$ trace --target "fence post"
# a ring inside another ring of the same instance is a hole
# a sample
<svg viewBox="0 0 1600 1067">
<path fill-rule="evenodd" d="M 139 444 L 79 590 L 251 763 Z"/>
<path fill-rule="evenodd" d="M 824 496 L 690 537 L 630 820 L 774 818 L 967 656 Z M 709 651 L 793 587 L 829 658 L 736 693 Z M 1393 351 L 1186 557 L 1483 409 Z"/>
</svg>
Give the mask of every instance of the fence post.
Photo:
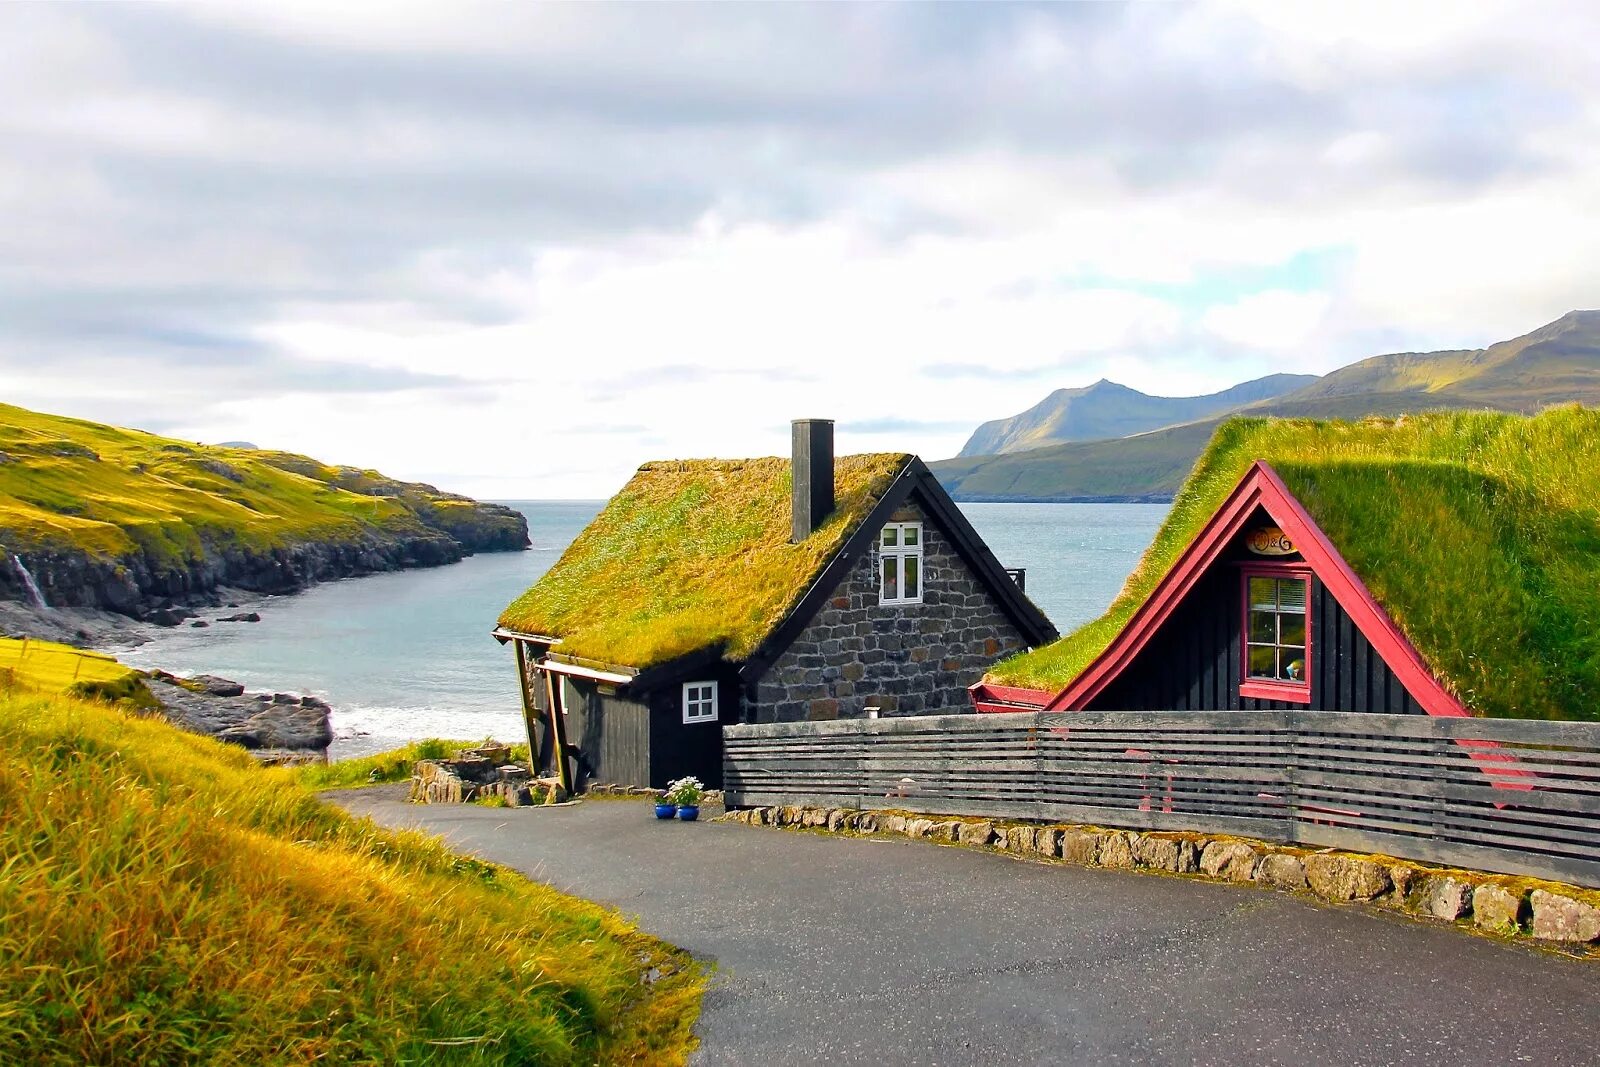
<svg viewBox="0 0 1600 1067">
<path fill-rule="evenodd" d="M 1284 715 L 1284 727 L 1282 736 L 1283 780 L 1285 807 L 1285 838 L 1287 843 L 1300 843 L 1300 824 L 1299 781 L 1301 750 L 1300 737 L 1303 725 L 1299 713 L 1287 711 Z"/>
</svg>

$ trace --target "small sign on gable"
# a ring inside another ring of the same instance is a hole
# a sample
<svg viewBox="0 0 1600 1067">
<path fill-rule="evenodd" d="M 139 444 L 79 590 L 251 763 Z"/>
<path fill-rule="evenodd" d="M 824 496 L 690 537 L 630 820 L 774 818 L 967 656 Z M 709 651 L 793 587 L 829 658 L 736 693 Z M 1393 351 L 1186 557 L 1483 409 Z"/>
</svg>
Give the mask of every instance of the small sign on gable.
<svg viewBox="0 0 1600 1067">
<path fill-rule="evenodd" d="M 1277 526 L 1261 526 L 1250 531 L 1246 536 L 1246 545 L 1250 552 L 1264 556 L 1284 556 L 1294 554 L 1297 550 L 1291 539 Z"/>
</svg>

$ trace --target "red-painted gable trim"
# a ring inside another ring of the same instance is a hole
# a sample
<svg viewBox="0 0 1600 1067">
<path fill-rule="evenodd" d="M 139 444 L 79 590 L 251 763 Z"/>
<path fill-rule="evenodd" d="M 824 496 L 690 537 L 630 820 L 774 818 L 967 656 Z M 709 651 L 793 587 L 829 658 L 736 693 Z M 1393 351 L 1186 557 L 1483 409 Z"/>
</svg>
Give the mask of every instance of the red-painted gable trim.
<svg viewBox="0 0 1600 1067">
<path fill-rule="evenodd" d="M 1425 712 L 1437 716 L 1466 717 L 1469 713 L 1437 680 L 1412 645 L 1270 466 L 1257 461 L 1105 651 L 1075 680 L 1049 702 L 1046 711 L 1081 711 L 1128 667 L 1216 561 L 1259 505 L 1293 541 L 1307 564 Z"/>
</svg>

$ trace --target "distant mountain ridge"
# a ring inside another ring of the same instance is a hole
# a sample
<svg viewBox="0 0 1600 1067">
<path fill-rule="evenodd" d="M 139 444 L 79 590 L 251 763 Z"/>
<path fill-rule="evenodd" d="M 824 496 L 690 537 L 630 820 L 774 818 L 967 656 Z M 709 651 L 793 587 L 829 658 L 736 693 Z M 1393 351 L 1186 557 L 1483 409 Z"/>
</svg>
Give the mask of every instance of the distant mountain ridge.
<svg viewBox="0 0 1600 1067">
<path fill-rule="evenodd" d="M 1069 441 L 1117 438 L 1196 420 L 1289 393 L 1319 381 L 1318 375 L 1272 374 L 1209 395 L 1188 397 L 1158 397 L 1103 379 L 1087 387 L 1057 389 L 1033 407 L 1017 415 L 981 424 L 958 454 L 962 457 L 1014 453 Z"/>
<path fill-rule="evenodd" d="M 1560 402 L 1600 405 L 1600 310 L 1573 311 L 1528 334 L 1481 349 L 1380 355 L 1343 367 L 1294 391 L 1191 422 L 1119 438 L 1067 442 L 1021 452 L 952 458 L 929 465 L 956 500 L 1169 500 L 1219 424 L 1232 415 L 1357 419 L 1443 408 L 1488 409 L 1531 413 Z"/>
</svg>

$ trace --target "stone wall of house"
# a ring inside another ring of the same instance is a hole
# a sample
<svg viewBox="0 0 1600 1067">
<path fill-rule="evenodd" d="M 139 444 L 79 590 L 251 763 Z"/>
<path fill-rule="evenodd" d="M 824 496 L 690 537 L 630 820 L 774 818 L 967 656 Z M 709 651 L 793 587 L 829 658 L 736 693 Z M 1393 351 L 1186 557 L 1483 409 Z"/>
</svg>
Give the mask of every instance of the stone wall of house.
<svg viewBox="0 0 1600 1067">
<path fill-rule="evenodd" d="M 892 521 L 922 521 L 924 591 L 922 604 L 880 606 L 877 548 L 858 561 L 803 633 L 764 674 L 747 709 L 747 721 L 764 722 L 861 717 L 868 706 L 877 706 L 885 716 L 963 713 L 973 711 L 967 691 L 996 660 L 1024 648 L 1027 643 L 992 596 L 921 509 L 908 505 Z"/>
</svg>

